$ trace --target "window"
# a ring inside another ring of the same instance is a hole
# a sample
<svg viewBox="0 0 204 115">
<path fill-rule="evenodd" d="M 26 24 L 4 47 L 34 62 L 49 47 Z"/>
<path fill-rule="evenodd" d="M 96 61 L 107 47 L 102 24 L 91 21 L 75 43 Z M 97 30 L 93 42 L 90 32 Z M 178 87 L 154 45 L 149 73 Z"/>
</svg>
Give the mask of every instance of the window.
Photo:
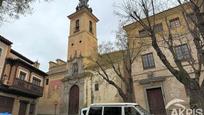
<svg viewBox="0 0 204 115">
<path fill-rule="evenodd" d="M 84 110 L 82 113 L 82 115 L 86 115 L 87 111 L 88 110 Z"/>
<path fill-rule="evenodd" d="M 121 115 L 122 111 L 121 112 L 121 107 L 104 107 L 104 115 Z"/>
<path fill-rule="evenodd" d="M 72 69 L 73 75 L 74 75 L 78 74 L 78 63 L 73 63 Z"/>
<path fill-rule="evenodd" d="M 173 19 L 172 19 L 168 22 L 170 22 L 170 28 L 176 28 L 180 26 L 180 21 L 178 17 Z"/>
<path fill-rule="evenodd" d="M 89 32 L 92 33 L 93 33 L 93 25 L 92 21 L 89 21 Z"/>
<path fill-rule="evenodd" d="M 196 15 L 195 17 L 194 13 L 187 13 L 186 15 L 188 23 L 189 22 L 196 22 L 197 20 Z"/>
<path fill-rule="evenodd" d="M 35 85 L 40 86 L 41 84 L 41 80 L 35 77 L 33 77 L 33 79 L 32 83 Z"/>
<path fill-rule="evenodd" d="M 148 31 L 147 31 L 143 29 L 139 31 L 139 36 L 142 37 L 148 37 Z"/>
<path fill-rule="evenodd" d="M 1 56 L 3 51 L 1 47 L 0 50 L 0 56 Z"/>
<path fill-rule="evenodd" d="M 98 91 L 99 89 L 99 84 L 95 84 L 95 91 Z"/>
<path fill-rule="evenodd" d="M 49 79 L 46 79 L 46 85 L 50 84 L 49 83 Z"/>
<path fill-rule="evenodd" d="M 154 31 L 155 33 L 162 32 L 163 31 L 163 27 L 162 23 L 158 23 L 160 24 L 156 24 L 154 27 Z"/>
<path fill-rule="evenodd" d="M 75 28 L 75 32 L 81 31 L 80 30 L 80 24 L 79 20 L 80 19 L 76 20 Z"/>
<path fill-rule="evenodd" d="M 143 55 L 142 56 L 143 68 L 146 69 L 154 68 L 155 66 L 154 57 L 153 59 L 153 54 L 151 53 Z"/>
<path fill-rule="evenodd" d="M 35 104 L 31 104 L 30 107 L 29 115 L 34 115 L 35 109 Z"/>
<path fill-rule="evenodd" d="M 83 111 L 83 113 L 82 111 L 83 115 L 87 115 L 86 114 L 87 111 Z"/>
<path fill-rule="evenodd" d="M 21 80 L 25 80 L 27 74 L 25 72 L 21 71 L 20 70 L 19 79 Z"/>
<path fill-rule="evenodd" d="M 89 111 L 88 115 L 102 115 L 102 107 L 91 107 Z"/>
<path fill-rule="evenodd" d="M 125 107 L 125 115 L 141 115 L 135 108 L 131 107 Z"/>
<path fill-rule="evenodd" d="M 179 60 L 185 60 L 190 58 L 190 54 L 187 44 L 183 44 L 183 45 L 176 46 L 175 48 L 176 58 Z"/>
</svg>

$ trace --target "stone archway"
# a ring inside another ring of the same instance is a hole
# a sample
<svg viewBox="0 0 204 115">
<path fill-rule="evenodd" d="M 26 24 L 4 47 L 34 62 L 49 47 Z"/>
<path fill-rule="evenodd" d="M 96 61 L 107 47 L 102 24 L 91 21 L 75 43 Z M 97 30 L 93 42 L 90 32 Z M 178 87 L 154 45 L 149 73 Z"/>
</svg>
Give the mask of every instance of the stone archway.
<svg viewBox="0 0 204 115">
<path fill-rule="evenodd" d="M 69 93 L 69 107 L 68 112 L 69 110 L 68 115 L 77 115 L 79 110 L 79 87 L 76 85 L 75 85 L 71 87 Z"/>
</svg>

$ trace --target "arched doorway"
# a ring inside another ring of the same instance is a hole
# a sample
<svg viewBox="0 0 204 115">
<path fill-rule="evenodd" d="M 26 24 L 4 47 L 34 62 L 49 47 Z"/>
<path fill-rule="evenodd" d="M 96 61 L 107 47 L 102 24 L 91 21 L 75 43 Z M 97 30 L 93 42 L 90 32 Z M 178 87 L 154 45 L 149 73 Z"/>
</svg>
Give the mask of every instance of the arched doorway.
<svg viewBox="0 0 204 115">
<path fill-rule="evenodd" d="M 76 85 L 75 85 L 71 87 L 69 94 L 69 108 L 68 111 L 69 109 L 68 115 L 77 115 L 79 110 L 79 87 Z"/>
</svg>

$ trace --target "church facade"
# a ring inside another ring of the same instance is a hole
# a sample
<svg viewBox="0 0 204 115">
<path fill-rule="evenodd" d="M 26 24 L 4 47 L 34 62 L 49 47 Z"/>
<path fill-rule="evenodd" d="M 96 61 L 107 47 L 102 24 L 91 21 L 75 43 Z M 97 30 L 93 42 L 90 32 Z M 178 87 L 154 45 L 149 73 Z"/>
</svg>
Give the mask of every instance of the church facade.
<svg viewBox="0 0 204 115">
<path fill-rule="evenodd" d="M 76 9 L 76 12 L 68 16 L 70 20 L 70 34 L 68 38 L 68 49 L 67 62 L 59 59 L 58 58 L 55 62 L 51 61 L 49 63 L 49 73 L 48 71 L 49 79 L 49 86 L 45 88 L 44 97 L 39 101 L 40 103 L 38 107 L 39 115 L 78 115 L 80 110 L 81 109 L 88 106 L 93 103 L 114 102 L 121 102 L 122 100 L 115 89 L 107 83 L 92 71 L 88 71 L 85 69 L 94 63 L 87 58 L 94 58 L 98 55 L 97 32 L 96 34 L 97 26 L 97 22 L 100 20 L 92 13 L 92 9 L 85 5 L 85 6 L 79 4 Z M 113 75 L 114 73 L 109 72 Z"/>
<path fill-rule="evenodd" d="M 93 64 L 88 58 L 97 58 L 98 53 L 97 34 L 96 34 L 98 18 L 93 14 L 92 9 L 88 7 L 87 3 L 80 3 L 75 10 L 77 11 L 67 17 L 70 19 L 70 30 L 68 40 L 68 46 L 67 61 L 59 60 L 49 62 L 49 85 L 44 90 L 44 96 L 39 100 L 38 111 L 38 115 L 79 115 L 81 109 L 88 106 L 93 103 L 106 103 L 123 102 L 116 89 L 107 83 L 98 75 L 92 71 L 88 71 L 85 69 Z M 132 66 L 133 70 L 135 98 L 137 103 L 149 111 L 153 114 L 164 115 L 171 114 L 172 108 L 165 108 L 169 101 L 176 99 L 181 99 L 185 101 L 184 105 L 188 107 L 189 99 L 188 90 L 179 82 L 175 78 L 166 68 L 162 63 L 151 46 L 141 54 Z M 159 30 L 166 31 L 165 18 L 168 17 L 169 22 L 175 26 L 175 30 L 181 33 L 187 33 L 187 30 L 183 29 L 187 25 L 185 25 L 183 16 L 179 6 L 160 13 L 161 14 L 156 15 L 156 22 L 161 26 Z M 124 29 L 127 33 L 129 37 L 134 36 L 143 35 L 141 26 L 136 23 L 132 23 L 124 27 Z M 179 47 L 186 52 L 190 50 L 185 50 L 185 48 L 189 48 L 194 51 L 194 47 L 191 43 L 186 41 L 193 37 L 188 34 L 181 34 L 183 35 L 175 39 L 182 39 L 183 44 L 178 44 Z M 114 77 L 117 75 L 110 69 L 109 74 Z M 200 77 L 204 78 L 203 73 Z M 121 82 L 116 79 L 119 84 Z"/>
</svg>

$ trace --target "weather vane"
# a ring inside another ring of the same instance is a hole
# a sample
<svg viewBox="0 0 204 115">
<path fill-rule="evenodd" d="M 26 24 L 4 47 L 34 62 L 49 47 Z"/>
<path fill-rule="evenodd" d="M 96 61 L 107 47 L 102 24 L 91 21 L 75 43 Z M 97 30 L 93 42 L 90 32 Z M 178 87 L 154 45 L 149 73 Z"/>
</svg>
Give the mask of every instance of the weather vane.
<svg viewBox="0 0 204 115">
<path fill-rule="evenodd" d="M 79 3 L 76 9 L 76 10 L 80 10 L 80 9 L 85 7 L 86 8 L 90 9 L 91 10 L 91 8 L 89 8 L 88 2 L 90 1 L 88 0 L 79 0 Z"/>
</svg>

